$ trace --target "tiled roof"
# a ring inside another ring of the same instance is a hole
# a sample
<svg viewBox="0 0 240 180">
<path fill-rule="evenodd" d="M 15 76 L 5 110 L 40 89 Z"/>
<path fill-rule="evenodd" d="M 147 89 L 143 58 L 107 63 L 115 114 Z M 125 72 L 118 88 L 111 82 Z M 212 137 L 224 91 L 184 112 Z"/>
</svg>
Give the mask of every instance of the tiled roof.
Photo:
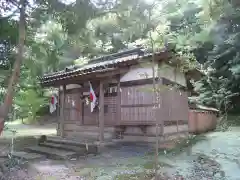
<svg viewBox="0 0 240 180">
<path fill-rule="evenodd" d="M 138 60 L 144 58 L 151 57 L 152 53 L 147 52 L 140 49 L 141 48 L 137 48 L 135 49 L 126 51 L 105 56 L 90 60 L 88 64 L 81 66 L 73 66 L 65 68 L 65 70 L 60 71 L 52 73 L 46 74 L 42 77 L 39 78 L 41 82 L 44 82 L 51 81 L 60 77 L 76 74 L 82 75 L 86 73 L 90 73 L 97 70 L 105 70 L 108 68 L 117 67 L 118 65 L 122 65 L 126 63 Z M 157 52 L 156 55 L 158 55 L 164 52 L 168 52 L 164 49 L 162 50 Z"/>
<path fill-rule="evenodd" d="M 70 67 L 65 68 L 65 70 L 60 71 L 53 73 L 47 74 L 43 76 L 43 79 L 48 78 L 57 77 L 55 76 L 62 75 L 66 75 L 72 73 L 86 71 L 94 70 L 94 69 L 102 67 L 100 68 L 102 69 L 107 68 L 107 66 L 114 64 L 116 64 L 127 61 L 137 59 L 140 57 L 137 55 L 132 55 L 130 56 L 129 56 L 112 60 L 91 64 L 90 63 L 78 68 L 77 67 L 77 66 Z"/>
</svg>

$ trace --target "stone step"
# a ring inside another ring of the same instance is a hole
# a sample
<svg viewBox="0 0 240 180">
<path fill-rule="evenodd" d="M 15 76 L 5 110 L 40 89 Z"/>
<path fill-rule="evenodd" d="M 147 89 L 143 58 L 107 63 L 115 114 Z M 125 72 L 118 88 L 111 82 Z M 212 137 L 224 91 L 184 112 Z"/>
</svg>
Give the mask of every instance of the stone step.
<svg viewBox="0 0 240 180">
<path fill-rule="evenodd" d="M 67 159 L 76 158 L 78 156 L 76 152 L 71 151 L 61 150 L 54 148 L 39 146 L 32 146 L 34 147 L 29 147 L 25 148 L 25 151 L 30 152 L 37 153 L 43 155 L 45 155 L 47 158 L 52 159 L 63 160 Z"/>
<path fill-rule="evenodd" d="M 13 157 L 23 160 L 31 161 L 36 160 L 41 160 L 46 158 L 44 155 L 35 153 L 20 151 L 16 152 L 13 152 L 12 155 Z"/>
<path fill-rule="evenodd" d="M 38 146 L 49 147 L 51 148 L 65 150 L 75 152 L 79 155 L 85 155 L 87 152 L 86 147 L 79 146 L 77 145 L 70 145 L 55 143 L 46 141 L 46 142 L 38 144 L 40 145 Z"/>
<path fill-rule="evenodd" d="M 49 136 L 49 138 L 48 136 L 46 142 L 43 143 L 46 143 L 57 144 L 56 147 L 58 144 L 63 145 L 60 147 L 62 147 L 66 146 L 65 147 L 69 146 L 70 148 L 70 146 L 74 147 L 74 146 L 78 148 L 82 148 L 89 154 L 97 154 L 98 152 L 98 145 L 92 142 L 81 142 L 69 139 L 57 137 L 53 137 Z"/>
</svg>

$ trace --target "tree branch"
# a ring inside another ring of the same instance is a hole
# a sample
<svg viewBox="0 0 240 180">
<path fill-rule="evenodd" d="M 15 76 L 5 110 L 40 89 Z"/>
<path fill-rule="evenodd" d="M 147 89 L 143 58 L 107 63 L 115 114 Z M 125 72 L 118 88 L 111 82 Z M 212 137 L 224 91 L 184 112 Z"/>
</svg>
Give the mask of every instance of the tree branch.
<svg viewBox="0 0 240 180">
<path fill-rule="evenodd" d="M 0 19 L 8 19 L 15 15 L 19 10 L 18 8 L 15 10 L 10 14 L 6 16 L 4 16 Z"/>
</svg>

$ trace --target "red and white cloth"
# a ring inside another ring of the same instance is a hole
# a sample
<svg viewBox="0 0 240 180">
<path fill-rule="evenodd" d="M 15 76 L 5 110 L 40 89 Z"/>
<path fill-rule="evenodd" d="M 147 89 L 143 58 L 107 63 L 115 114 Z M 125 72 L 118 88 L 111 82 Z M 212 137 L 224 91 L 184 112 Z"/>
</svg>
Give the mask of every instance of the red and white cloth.
<svg viewBox="0 0 240 180">
<path fill-rule="evenodd" d="M 91 108 L 91 112 L 93 112 L 94 108 L 95 108 L 97 99 L 94 91 L 90 82 L 89 81 L 90 89 L 90 101 L 91 105 L 90 103 Z"/>
<path fill-rule="evenodd" d="M 50 110 L 50 113 L 54 113 L 52 112 L 56 111 L 57 107 L 57 97 L 54 95 L 52 95 L 50 101 L 50 108 L 49 106 Z"/>
</svg>

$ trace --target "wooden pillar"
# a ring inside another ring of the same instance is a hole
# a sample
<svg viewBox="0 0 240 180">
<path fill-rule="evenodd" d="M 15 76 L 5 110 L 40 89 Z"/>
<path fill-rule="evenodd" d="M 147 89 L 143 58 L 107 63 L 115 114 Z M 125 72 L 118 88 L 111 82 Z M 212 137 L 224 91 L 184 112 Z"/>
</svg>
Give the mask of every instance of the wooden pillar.
<svg viewBox="0 0 240 180">
<path fill-rule="evenodd" d="M 61 117 L 61 107 L 60 103 L 61 99 L 61 91 L 59 86 L 58 91 L 58 98 L 57 102 L 58 100 L 57 111 L 57 119 L 60 119 Z"/>
<path fill-rule="evenodd" d="M 117 78 L 117 100 L 116 101 L 117 105 L 116 103 L 117 109 L 116 111 L 117 115 L 117 123 L 115 124 L 120 124 L 121 118 L 121 96 L 120 81 L 120 74 Z"/>
<path fill-rule="evenodd" d="M 63 137 L 64 137 L 64 128 L 65 114 L 65 98 L 66 100 L 65 96 L 66 98 L 65 92 L 66 94 L 66 85 L 63 85 L 61 100 L 61 104 L 60 119 L 60 136 Z"/>
<path fill-rule="evenodd" d="M 83 93 L 80 91 L 78 95 L 78 99 L 80 99 L 76 102 L 77 104 L 77 109 L 78 119 L 79 121 L 78 122 L 81 127 L 83 125 L 82 112 L 82 104 L 83 106 L 82 95 Z"/>
<path fill-rule="evenodd" d="M 81 125 L 84 125 L 84 101 L 85 101 L 83 97 L 83 95 L 84 89 L 83 91 L 84 87 L 84 84 L 83 83 L 79 84 L 81 85 L 80 94 L 80 100 L 81 98 L 80 105 L 80 110 L 79 108 L 80 112 Z"/>
<path fill-rule="evenodd" d="M 58 91 L 58 97 L 57 112 L 57 136 L 60 136 L 60 130 L 61 116 L 61 90 L 59 86 Z"/>
<path fill-rule="evenodd" d="M 101 144 L 104 140 L 104 91 L 103 82 L 104 81 L 100 80 L 99 93 L 99 140 Z"/>
</svg>

